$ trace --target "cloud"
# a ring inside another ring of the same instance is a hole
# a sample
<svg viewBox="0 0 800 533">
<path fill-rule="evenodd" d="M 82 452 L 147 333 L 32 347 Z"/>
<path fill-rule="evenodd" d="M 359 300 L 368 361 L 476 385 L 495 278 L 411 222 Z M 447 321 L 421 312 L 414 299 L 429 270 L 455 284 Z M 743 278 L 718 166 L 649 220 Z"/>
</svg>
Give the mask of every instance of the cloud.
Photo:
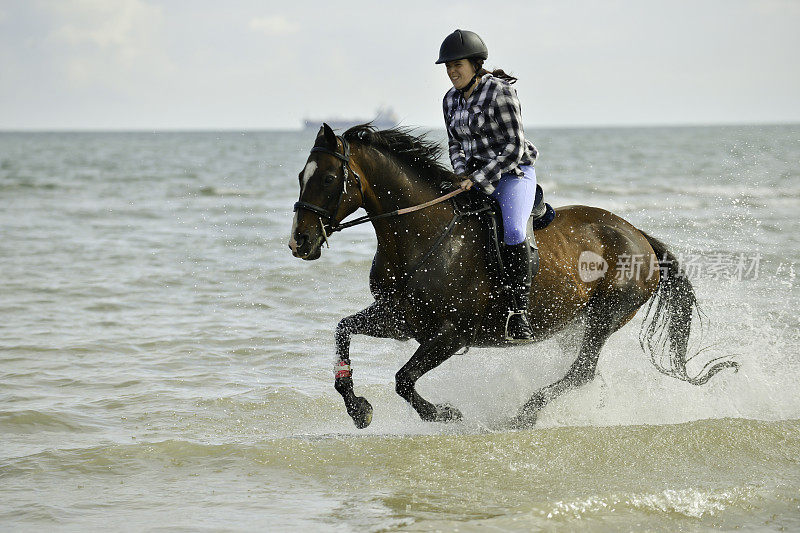
<svg viewBox="0 0 800 533">
<path fill-rule="evenodd" d="M 132 85 L 132 81 L 141 78 L 144 74 L 169 71 L 171 66 L 161 43 L 160 31 L 163 26 L 163 9 L 141 0 L 118 0 L 111 2 L 100 0 L 79 0 L 50 1 L 43 4 L 53 18 L 54 24 L 47 41 L 61 54 L 63 67 L 68 80 L 75 86 L 81 87 L 97 84 L 123 89 Z"/>
<path fill-rule="evenodd" d="M 148 33 L 148 28 L 162 20 L 162 9 L 139 0 L 120 0 L 109 3 L 102 0 L 72 0 L 64 2 L 50 2 L 51 9 L 57 14 L 62 22 L 53 34 L 54 38 L 71 45 L 92 44 L 101 47 L 119 46 L 117 47 L 133 46 Z"/>
<path fill-rule="evenodd" d="M 289 21 L 284 16 L 278 15 L 273 16 L 251 18 L 249 25 L 250 29 L 256 31 L 264 33 L 268 35 L 284 35 L 294 33 L 299 30 L 299 26 Z"/>
</svg>

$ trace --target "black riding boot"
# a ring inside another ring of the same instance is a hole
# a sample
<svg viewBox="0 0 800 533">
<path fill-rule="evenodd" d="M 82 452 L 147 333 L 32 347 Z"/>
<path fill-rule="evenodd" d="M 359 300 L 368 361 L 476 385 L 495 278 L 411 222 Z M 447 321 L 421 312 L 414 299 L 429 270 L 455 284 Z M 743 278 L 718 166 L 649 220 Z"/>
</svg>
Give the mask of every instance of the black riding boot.
<svg viewBox="0 0 800 533">
<path fill-rule="evenodd" d="M 506 334 L 506 339 L 512 342 L 524 342 L 532 340 L 533 333 L 528 318 L 528 307 L 532 276 L 531 251 L 528 242 L 524 242 L 516 245 L 507 245 L 501 246 L 504 265 L 503 277 L 504 281 L 504 295 L 507 303 Z"/>
</svg>

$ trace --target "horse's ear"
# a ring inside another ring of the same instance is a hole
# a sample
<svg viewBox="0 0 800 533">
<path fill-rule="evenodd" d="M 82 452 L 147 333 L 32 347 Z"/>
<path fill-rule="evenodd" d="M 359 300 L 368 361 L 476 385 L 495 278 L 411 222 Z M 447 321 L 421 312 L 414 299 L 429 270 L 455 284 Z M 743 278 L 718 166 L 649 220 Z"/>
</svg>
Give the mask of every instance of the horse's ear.
<svg viewBox="0 0 800 533">
<path fill-rule="evenodd" d="M 322 131 L 327 145 L 329 149 L 336 150 L 338 145 L 337 137 L 332 129 L 327 123 L 323 123 L 321 131 Z"/>
<path fill-rule="evenodd" d="M 315 142 L 315 146 L 325 147 L 331 150 L 336 150 L 338 146 L 337 138 L 334 132 L 327 123 L 323 123 L 318 132 Z"/>
</svg>

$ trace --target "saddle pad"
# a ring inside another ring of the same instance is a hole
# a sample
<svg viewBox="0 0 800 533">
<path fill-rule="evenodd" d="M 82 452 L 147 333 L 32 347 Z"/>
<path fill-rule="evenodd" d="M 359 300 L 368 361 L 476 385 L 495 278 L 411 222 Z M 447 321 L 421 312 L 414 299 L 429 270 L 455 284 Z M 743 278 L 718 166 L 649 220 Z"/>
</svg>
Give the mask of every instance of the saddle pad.
<svg viewBox="0 0 800 533">
<path fill-rule="evenodd" d="M 544 229 L 553 221 L 556 215 L 554 208 L 548 203 L 544 203 L 543 208 L 543 213 L 537 217 L 533 211 L 528 223 L 529 235 L 530 231 Z"/>
</svg>

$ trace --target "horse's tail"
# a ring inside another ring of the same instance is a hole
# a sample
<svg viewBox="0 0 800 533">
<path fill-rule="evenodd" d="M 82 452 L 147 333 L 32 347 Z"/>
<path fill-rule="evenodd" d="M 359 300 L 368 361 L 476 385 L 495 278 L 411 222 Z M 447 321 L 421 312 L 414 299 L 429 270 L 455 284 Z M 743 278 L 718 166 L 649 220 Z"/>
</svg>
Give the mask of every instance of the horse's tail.
<svg viewBox="0 0 800 533">
<path fill-rule="evenodd" d="M 677 259 L 664 243 L 639 230 L 651 245 L 659 262 L 660 280 L 647 308 L 639 339 L 642 347 L 658 370 L 665 374 L 696 385 L 701 385 L 707 382 L 711 377 L 724 368 L 738 369 L 738 363 L 729 359 L 721 361 L 724 357 L 714 359 L 708 362 L 695 377 L 689 377 L 685 364 L 701 351 L 687 357 L 688 344 L 693 315 L 696 311 L 701 329 L 703 316 L 690 281 L 682 269 Z M 665 365 L 662 361 L 667 354 L 669 361 Z"/>
</svg>

